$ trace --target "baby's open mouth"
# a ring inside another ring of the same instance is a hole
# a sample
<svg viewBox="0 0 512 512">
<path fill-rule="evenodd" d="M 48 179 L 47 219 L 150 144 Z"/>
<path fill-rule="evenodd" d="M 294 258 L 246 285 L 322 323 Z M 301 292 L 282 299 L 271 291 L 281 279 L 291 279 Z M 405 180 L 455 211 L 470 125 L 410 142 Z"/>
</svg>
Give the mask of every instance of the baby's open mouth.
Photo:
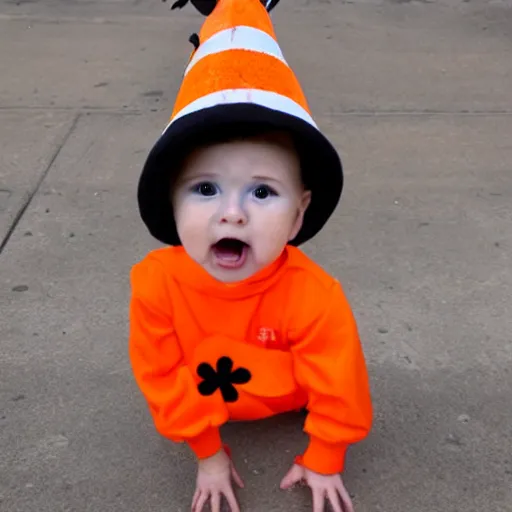
<svg viewBox="0 0 512 512">
<path fill-rule="evenodd" d="M 212 250 L 219 266 L 233 269 L 240 268 L 245 262 L 249 248 L 248 244 L 240 240 L 232 238 L 223 238 L 217 242 L 212 246 Z"/>
</svg>

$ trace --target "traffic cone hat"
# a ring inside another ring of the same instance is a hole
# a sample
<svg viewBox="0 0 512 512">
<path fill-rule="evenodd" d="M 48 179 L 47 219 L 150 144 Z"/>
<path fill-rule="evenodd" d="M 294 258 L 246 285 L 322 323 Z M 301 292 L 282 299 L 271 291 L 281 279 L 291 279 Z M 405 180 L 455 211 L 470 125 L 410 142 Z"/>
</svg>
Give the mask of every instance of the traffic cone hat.
<svg viewBox="0 0 512 512">
<path fill-rule="evenodd" d="M 300 84 L 281 52 L 268 11 L 277 4 L 276 0 L 192 0 L 193 4 L 207 16 L 199 34 L 190 37 L 196 48 L 190 57 L 169 123 L 148 155 L 139 181 L 138 198 L 141 217 L 152 235 L 164 244 L 181 245 L 175 223 L 170 198 L 170 185 L 173 174 L 179 171 L 179 165 L 186 154 L 205 141 L 215 138 L 219 140 L 277 130 L 286 131 L 292 136 L 299 154 L 304 185 L 312 192 L 310 205 L 306 211 L 302 228 L 290 245 L 300 245 L 318 233 L 334 211 L 341 195 L 343 184 L 342 164 L 336 150 L 315 124 Z M 178 0 L 174 5 L 181 8 L 187 0 Z"/>
</svg>

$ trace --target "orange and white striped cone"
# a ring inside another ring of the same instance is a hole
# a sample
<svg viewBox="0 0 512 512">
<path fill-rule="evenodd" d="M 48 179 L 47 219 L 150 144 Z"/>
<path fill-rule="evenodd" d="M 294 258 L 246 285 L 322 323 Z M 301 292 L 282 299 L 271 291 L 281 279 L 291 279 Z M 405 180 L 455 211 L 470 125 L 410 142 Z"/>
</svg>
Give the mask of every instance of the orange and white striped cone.
<svg viewBox="0 0 512 512">
<path fill-rule="evenodd" d="M 139 181 L 138 199 L 141 216 L 152 235 L 165 244 L 180 245 L 169 198 L 170 180 L 186 153 L 205 140 L 215 137 L 220 140 L 242 134 L 254 134 L 264 130 L 284 130 L 291 134 L 299 151 L 304 182 L 312 194 L 311 202 L 306 212 L 302 229 L 290 244 L 298 245 L 310 239 L 322 228 L 334 211 L 341 195 L 343 184 L 342 164 L 336 150 L 315 124 L 302 89 L 294 73 L 286 61 L 279 46 L 269 14 L 260 0 L 217 0 L 215 7 L 207 17 L 196 39 L 197 46 L 190 57 L 169 123 L 148 156 Z"/>
</svg>

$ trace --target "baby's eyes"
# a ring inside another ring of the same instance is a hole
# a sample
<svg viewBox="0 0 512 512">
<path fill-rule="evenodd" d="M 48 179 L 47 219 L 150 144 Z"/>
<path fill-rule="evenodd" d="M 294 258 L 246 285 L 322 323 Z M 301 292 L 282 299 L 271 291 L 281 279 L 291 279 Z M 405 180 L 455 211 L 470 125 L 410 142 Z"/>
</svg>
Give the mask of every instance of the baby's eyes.
<svg viewBox="0 0 512 512">
<path fill-rule="evenodd" d="M 216 195 L 219 191 L 218 186 L 210 181 L 205 181 L 194 184 L 191 188 L 191 191 L 196 194 L 200 195 L 204 197 L 211 197 Z M 271 187 L 267 185 L 258 185 L 252 192 L 255 197 L 260 200 L 266 199 L 269 197 L 278 195 L 276 191 Z"/>
<path fill-rule="evenodd" d="M 217 189 L 216 185 L 210 182 L 201 182 L 196 184 L 192 187 L 192 191 L 203 196 L 209 197 L 213 196 L 217 193 Z"/>
<path fill-rule="evenodd" d="M 254 191 L 254 196 L 258 199 L 265 199 L 271 196 L 276 196 L 278 195 L 276 191 L 267 185 L 259 185 Z"/>
</svg>

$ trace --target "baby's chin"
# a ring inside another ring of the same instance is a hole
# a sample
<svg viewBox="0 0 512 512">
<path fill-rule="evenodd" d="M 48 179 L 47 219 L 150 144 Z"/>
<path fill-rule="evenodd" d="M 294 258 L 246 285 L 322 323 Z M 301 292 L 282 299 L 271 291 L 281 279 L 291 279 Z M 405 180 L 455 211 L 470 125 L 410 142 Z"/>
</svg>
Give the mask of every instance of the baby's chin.
<svg viewBox="0 0 512 512">
<path fill-rule="evenodd" d="M 263 263 L 259 263 L 254 260 L 246 263 L 243 268 L 237 269 L 236 270 L 230 269 L 229 270 L 215 267 L 208 265 L 202 267 L 215 279 L 221 283 L 232 285 L 240 284 L 256 275 L 274 263 L 277 257 Z"/>
<path fill-rule="evenodd" d="M 203 267 L 208 273 L 208 274 L 221 283 L 233 285 L 244 281 L 251 278 L 259 272 L 260 268 L 254 265 L 248 264 L 241 268 L 237 269 L 227 269 L 219 268 L 210 264 L 203 266 Z"/>
<path fill-rule="evenodd" d="M 251 278 L 256 273 L 244 274 L 238 275 L 238 276 L 230 274 L 231 275 L 218 275 L 221 274 L 217 272 L 213 273 L 210 272 L 210 275 L 220 283 L 228 285 L 235 285 L 243 283 L 246 280 Z"/>
</svg>

